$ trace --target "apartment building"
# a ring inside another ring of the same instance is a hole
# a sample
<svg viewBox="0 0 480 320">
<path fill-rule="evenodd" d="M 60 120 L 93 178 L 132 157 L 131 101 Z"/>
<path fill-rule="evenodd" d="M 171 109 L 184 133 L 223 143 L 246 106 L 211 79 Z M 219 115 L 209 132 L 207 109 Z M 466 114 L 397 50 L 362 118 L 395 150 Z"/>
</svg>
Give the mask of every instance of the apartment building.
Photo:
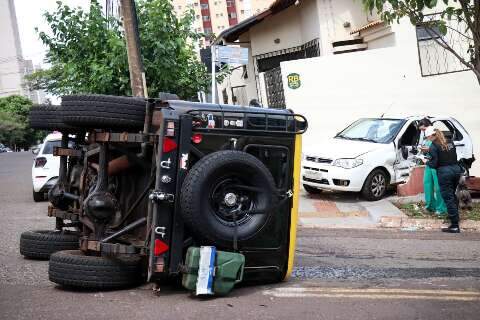
<svg viewBox="0 0 480 320">
<path fill-rule="evenodd" d="M 192 7 L 195 13 L 195 21 L 193 26 L 196 32 L 201 33 L 217 35 L 226 29 L 237 24 L 242 21 L 251 16 L 259 13 L 267 9 L 274 0 L 173 0 L 173 5 L 177 15 L 181 16 Z M 208 45 L 212 37 L 208 37 L 200 43 L 200 47 Z"/>
</svg>

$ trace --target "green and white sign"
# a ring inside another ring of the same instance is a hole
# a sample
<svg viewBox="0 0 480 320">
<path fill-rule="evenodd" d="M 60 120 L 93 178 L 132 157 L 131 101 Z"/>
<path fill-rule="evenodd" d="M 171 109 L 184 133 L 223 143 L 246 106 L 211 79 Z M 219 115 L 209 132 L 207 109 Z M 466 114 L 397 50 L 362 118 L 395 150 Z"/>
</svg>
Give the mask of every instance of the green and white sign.
<svg viewBox="0 0 480 320">
<path fill-rule="evenodd" d="M 292 73 L 288 75 L 287 74 L 287 79 L 288 87 L 291 89 L 296 89 L 300 87 L 301 86 L 300 75 L 297 73 Z"/>
</svg>

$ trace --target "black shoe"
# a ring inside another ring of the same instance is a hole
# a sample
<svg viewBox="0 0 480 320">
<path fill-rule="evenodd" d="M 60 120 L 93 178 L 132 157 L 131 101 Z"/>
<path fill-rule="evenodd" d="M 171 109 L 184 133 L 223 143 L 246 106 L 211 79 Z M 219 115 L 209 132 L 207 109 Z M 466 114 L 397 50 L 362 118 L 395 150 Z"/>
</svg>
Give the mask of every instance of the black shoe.
<svg viewBox="0 0 480 320">
<path fill-rule="evenodd" d="M 456 226 L 452 225 L 447 228 L 442 228 L 442 232 L 453 233 L 460 233 L 460 229 L 459 226 Z"/>
</svg>

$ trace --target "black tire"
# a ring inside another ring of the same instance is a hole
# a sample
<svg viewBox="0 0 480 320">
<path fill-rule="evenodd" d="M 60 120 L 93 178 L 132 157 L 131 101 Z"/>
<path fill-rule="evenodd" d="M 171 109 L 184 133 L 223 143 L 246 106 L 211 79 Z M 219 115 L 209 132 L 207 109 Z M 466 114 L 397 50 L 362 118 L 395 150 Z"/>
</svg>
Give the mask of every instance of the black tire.
<svg viewBox="0 0 480 320">
<path fill-rule="evenodd" d="M 59 232 L 61 231 L 45 230 L 38 230 L 34 231 L 27 231 L 22 233 L 20 237 L 20 252 L 25 258 L 40 259 L 49 259 L 50 255 L 58 251 L 78 249 L 79 245 L 79 236 L 75 233 L 67 231 Z"/>
<path fill-rule="evenodd" d="M 235 228 L 237 229 L 237 240 L 242 241 L 251 238 L 261 231 L 270 218 L 274 210 L 273 206 L 279 202 L 274 180 L 270 172 L 262 162 L 250 154 L 241 151 L 225 150 L 212 153 L 202 158 L 190 169 L 183 183 L 180 198 L 181 213 L 187 226 L 198 240 L 203 240 L 202 244 L 212 244 L 228 248 L 232 247 Z M 237 202 L 229 207 L 226 203 L 227 194 L 233 194 Z M 233 208 L 239 208 L 241 211 L 236 218 L 237 224 L 231 214 Z"/>
<path fill-rule="evenodd" d="M 33 198 L 34 202 L 40 202 L 45 200 L 44 192 L 35 192 L 33 189 Z"/>
<path fill-rule="evenodd" d="M 361 193 L 364 198 L 369 201 L 376 201 L 381 199 L 385 196 L 389 182 L 387 174 L 381 169 L 374 169 L 368 176 L 364 183 Z"/>
<path fill-rule="evenodd" d="M 35 129 L 52 131 L 53 130 L 57 130 L 65 132 L 73 132 L 79 130 L 73 126 L 66 124 L 64 121 L 61 107 L 52 105 L 34 105 L 31 109 L 29 115 L 29 124 L 31 128 Z"/>
<path fill-rule="evenodd" d="M 51 255 L 49 266 L 49 280 L 62 286 L 89 289 L 104 289 L 102 290 L 125 288 L 140 284 L 142 280 L 140 258 L 136 256 L 115 257 L 89 256 L 78 250 L 70 250 L 68 251 L 61 251 Z"/>
<path fill-rule="evenodd" d="M 71 125 L 76 126 L 99 129 L 107 129 L 140 130 L 144 127 L 146 102 L 144 98 L 101 95 L 73 95 L 62 97 L 63 114 L 65 122 Z"/>
<path fill-rule="evenodd" d="M 318 188 L 313 187 L 305 184 L 303 184 L 303 186 L 306 192 L 310 194 L 319 194 L 323 192 L 323 190 Z"/>
</svg>

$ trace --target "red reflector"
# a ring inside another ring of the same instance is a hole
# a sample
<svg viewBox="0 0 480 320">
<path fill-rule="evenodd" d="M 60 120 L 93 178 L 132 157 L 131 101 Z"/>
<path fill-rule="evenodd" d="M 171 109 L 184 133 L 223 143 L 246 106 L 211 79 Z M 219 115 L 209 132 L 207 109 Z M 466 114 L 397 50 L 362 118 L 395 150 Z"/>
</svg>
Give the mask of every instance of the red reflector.
<svg viewBox="0 0 480 320">
<path fill-rule="evenodd" d="M 192 139 L 192 142 L 196 144 L 198 144 L 202 142 L 203 138 L 204 137 L 200 134 L 194 134 L 191 139 Z"/>
<path fill-rule="evenodd" d="M 167 153 L 177 148 L 177 145 L 175 141 L 171 139 L 167 138 L 164 138 L 163 145 L 163 152 L 166 153 Z"/>
<path fill-rule="evenodd" d="M 154 245 L 154 255 L 157 256 L 158 256 L 167 251 L 168 251 L 169 247 L 167 244 L 162 241 L 158 239 L 156 239 Z"/>
</svg>

